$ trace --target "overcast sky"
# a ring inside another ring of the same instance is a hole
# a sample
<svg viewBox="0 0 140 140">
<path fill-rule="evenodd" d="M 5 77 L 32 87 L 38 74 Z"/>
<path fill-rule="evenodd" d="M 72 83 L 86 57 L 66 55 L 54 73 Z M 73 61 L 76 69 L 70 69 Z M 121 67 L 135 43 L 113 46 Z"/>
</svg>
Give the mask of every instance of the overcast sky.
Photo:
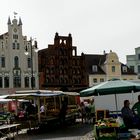
<svg viewBox="0 0 140 140">
<path fill-rule="evenodd" d="M 135 48 L 140 46 L 140 0 L 4 0 L 1 1 L 0 16 L 0 35 L 7 31 L 7 22 L 9 15 L 13 20 L 14 16 L 13 11 L 18 12 L 17 18 L 21 17 L 23 25 L 23 35 L 27 35 L 28 38 L 32 37 L 37 39 L 38 43 L 40 49 L 48 47 L 48 44 L 53 44 L 54 40 L 55 33 L 58 32 L 62 36 L 66 36 L 70 33 L 72 34 L 73 42 L 73 46 L 77 46 L 77 51 L 79 56 L 83 52 L 86 54 L 103 54 L 104 49 L 107 53 L 111 50 L 117 53 L 120 61 L 126 64 L 126 55 L 133 54 L 135 53 Z"/>
</svg>

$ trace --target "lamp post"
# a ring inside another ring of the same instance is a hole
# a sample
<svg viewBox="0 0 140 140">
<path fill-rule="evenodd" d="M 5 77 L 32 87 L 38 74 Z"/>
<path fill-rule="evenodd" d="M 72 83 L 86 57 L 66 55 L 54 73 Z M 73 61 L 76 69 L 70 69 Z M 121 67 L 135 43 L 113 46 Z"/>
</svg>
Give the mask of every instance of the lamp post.
<svg viewBox="0 0 140 140">
<path fill-rule="evenodd" d="M 26 46 L 25 50 L 25 54 L 28 55 L 29 53 L 30 52 L 30 59 L 31 73 L 31 88 L 33 91 L 34 87 L 34 83 L 33 85 L 34 81 L 33 70 L 33 50 L 36 51 L 37 49 L 37 41 L 34 41 L 34 45 L 32 45 L 32 41 L 36 39 L 34 38 L 33 40 L 32 37 L 30 37 L 30 51 L 29 50 L 27 46 Z"/>
</svg>

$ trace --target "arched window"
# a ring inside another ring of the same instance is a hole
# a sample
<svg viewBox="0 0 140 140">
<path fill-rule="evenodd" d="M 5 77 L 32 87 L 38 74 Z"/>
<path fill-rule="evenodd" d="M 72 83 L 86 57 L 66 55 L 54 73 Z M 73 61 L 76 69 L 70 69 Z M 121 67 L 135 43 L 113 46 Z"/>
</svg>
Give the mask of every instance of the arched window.
<svg viewBox="0 0 140 140">
<path fill-rule="evenodd" d="M 1 67 L 4 68 L 5 66 L 5 57 L 3 55 L 1 58 Z"/>
<path fill-rule="evenodd" d="M 3 86 L 2 77 L 0 77 L 0 88 L 4 87 Z"/>
<path fill-rule="evenodd" d="M 13 79 L 13 84 L 15 88 L 20 88 L 21 86 L 21 77 L 19 76 L 14 76 Z"/>
<path fill-rule="evenodd" d="M 49 83 L 50 81 L 49 77 L 46 78 L 46 83 Z"/>
<path fill-rule="evenodd" d="M 31 59 L 32 58 L 28 57 L 27 64 L 28 64 L 28 68 L 31 68 Z"/>
<path fill-rule="evenodd" d="M 29 77 L 25 77 L 25 81 L 24 79 L 25 84 L 25 88 L 28 88 L 29 86 Z"/>
<path fill-rule="evenodd" d="M 112 66 L 112 72 L 115 72 L 115 66 Z"/>
<path fill-rule="evenodd" d="M 14 64 L 17 69 L 19 66 L 19 61 L 18 56 L 15 56 L 14 60 Z"/>
<path fill-rule="evenodd" d="M 4 84 L 5 88 L 9 88 L 9 77 L 4 77 Z"/>
</svg>

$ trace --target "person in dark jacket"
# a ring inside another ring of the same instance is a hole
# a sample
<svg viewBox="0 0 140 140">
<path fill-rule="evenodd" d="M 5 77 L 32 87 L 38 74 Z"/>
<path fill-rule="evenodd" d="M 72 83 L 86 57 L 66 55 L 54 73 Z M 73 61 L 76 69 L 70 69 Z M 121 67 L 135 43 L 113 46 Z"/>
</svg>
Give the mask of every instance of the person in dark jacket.
<svg viewBox="0 0 140 140">
<path fill-rule="evenodd" d="M 62 106 L 61 107 L 59 116 L 60 122 L 61 125 L 65 125 L 65 120 L 67 112 L 68 106 L 68 102 L 67 98 L 63 98 L 65 99 L 62 101 Z"/>
<path fill-rule="evenodd" d="M 135 116 L 134 116 L 133 112 L 130 108 L 130 104 L 129 100 L 124 100 L 124 105 L 122 109 L 121 110 L 123 120 L 125 125 L 128 129 L 133 127 L 134 121 Z"/>
</svg>

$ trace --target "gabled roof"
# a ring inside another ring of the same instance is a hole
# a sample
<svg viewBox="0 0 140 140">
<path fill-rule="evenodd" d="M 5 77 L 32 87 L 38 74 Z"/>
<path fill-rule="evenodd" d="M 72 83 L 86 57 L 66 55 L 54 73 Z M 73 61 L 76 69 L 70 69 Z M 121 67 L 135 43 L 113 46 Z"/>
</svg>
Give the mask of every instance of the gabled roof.
<svg viewBox="0 0 140 140">
<path fill-rule="evenodd" d="M 0 35 L 0 39 L 3 39 L 3 36 L 8 35 L 8 32 L 5 33 Z"/>
<path fill-rule="evenodd" d="M 86 55 L 85 53 L 85 61 L 87 72 L 90 74 L 104 74 L 106 73 L 102 70 L 101 65 L 105 62 L 106 58 L 106 54 L 102 55 L 96 54 L 90 55 L 92 54 Z M 98 70 L 97 72 L 93 72 L 92 70 L 92 66 L 95 65 L 96 65 Z"/>
<path fill-rule="evenodd" d="M 124 75 L 138 75 L 126 65 L 122 63 L 121 64 L 121 74 Z M 123 68 L 124 66 L 127 67 L 127 71 L 123 71 Z"/>
<path fill-rule="evenodd" d="M 106 55 L 108 54 L 99 55 L 101 54 L 92 54 L 94 55 L 90 54 L 85 54 L 85 61 L 87 72 L 90 74 L 106 74 L 105 70 L 104 72 L 103 69 L 101 68 L 102 64 L 103 66 L 106 60 Z M 132 71 L 128 66 L 122 63 L 121 64 L 121 74 L 124 75 L 138 75 Z M 92 70 L 92 66 L 95 65 L 97 66 L 97 72 L 93 72 Z M 127 72 L 123 71 L 123 66 L 126 66 L 127 67 L 127 71 L 125 71 Z"/>
</svg>

